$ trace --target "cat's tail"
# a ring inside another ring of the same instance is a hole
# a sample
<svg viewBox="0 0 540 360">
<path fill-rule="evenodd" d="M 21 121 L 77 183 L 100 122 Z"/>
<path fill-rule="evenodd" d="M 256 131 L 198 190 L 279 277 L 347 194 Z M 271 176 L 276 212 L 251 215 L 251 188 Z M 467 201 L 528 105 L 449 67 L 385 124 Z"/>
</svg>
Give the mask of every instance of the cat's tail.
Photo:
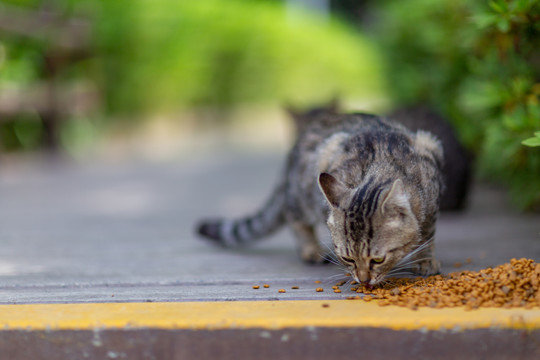
<svg viewBox="0 0 540 360">
<path fill-rule="evenodd" d="M 280 228 L 285 222 L 284 210 L 285 202 L 285 195 L 284 186 L 278 186 L 274 191 L 271 197 L 261 209 L 253 215 L 237 219 L 224 219 L 208 220 L 200 222 L 197 228 L 198 234 L 219 244 L 226 247 L 236 247 L 244 245 L 269 235 Z"/>
</svg>

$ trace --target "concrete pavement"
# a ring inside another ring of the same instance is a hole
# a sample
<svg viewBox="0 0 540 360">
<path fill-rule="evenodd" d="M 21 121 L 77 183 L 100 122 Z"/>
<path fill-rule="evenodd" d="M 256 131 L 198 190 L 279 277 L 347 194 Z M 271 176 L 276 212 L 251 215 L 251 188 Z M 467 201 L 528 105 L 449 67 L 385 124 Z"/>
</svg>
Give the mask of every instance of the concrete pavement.
<svg viewBox="0 0 540 360">
<path fill-rule="evenodd" d="M 252 285 L 271 281 L 273 288 L 302 285 L 299 291 L 278 296 L 308 299 L 312 294 L 303 292 L 316 280 L 335 282 L 343 271 L 334 266 L 310 266 L 299 262 L 291 234 L 285 230 L 248 248 L 237 251 L 220 249 L 198 239 L 193 232 L 194 223 L 201 217 L 245 214 L 256 209 L 270 192 L 281 168 L 282 154 L 227 154 L 155 163 L 136 162 L 79 164 L 69 163 L 25 163 L 7 164 L 0 168 L 0 303 L 115 301 L 167 301 L 277 298 L 278 294 L 248 291 Z M 437 232 L 437 254 L 443 265 L 443 272 L 453 272 L 457 263 L 462 263 L 461 269 L 478 269 L 503 263 L 513 258 L 525 257 L 540 261 L 540 216 L 536 214 L 519 214 L 509 207 L 503 194 L 494 188 L 477 185 L 473 191 L 469 209 L 463 213 L 441 215 Z"/>
<path fill-rule="evenodd" d="M 229 354 L 221 358 L 297 358 L 305 354 L 311 358 L 350 357 L 357 354 L 406 358 L 411 354 L 426 358 L 459 350 L 474 357 L 529 358 L 540 353 L 540 316 L 537 310 L 500 310 L 495 317 L 501 316 L 503 323 L 485 322 L 469 328 L 454 324 L 457 315 L 444 312 L 437 331 L 422 325 L 406 332 L 392 327 L 381 317 L 380 327 L 363 323 L 365 313 L 376 316 L 388 311 L 363 302 L 338 300 L 350 294 L 330 292 L 330 287 L 343 276 L 336 266 L 310 266 L 299 262 L 291 234 L 283 231 L 246 249 L 232 251 L 214 247 L 194 236 L 193 225 L 201 216 L 242 215 L 254 210 L 265 200 L 278 176 L 283 159 L 282 153 L 225 152 L 225 153 L 156 162 L 130 161 L 125 162 L 103 161 L 88 163 L 27 161 L 1 164 L 0 169 L 0 305 L 0 321 L 5 330 L 0 333 L 0 348 L 12 358 L 194 358 L 210 358 L 217 353 Z M 473 190 L 470 206 L 466 212 L 441 215 L 437 232 L 437 253 L 445 273 L 461 269 L 478 269 L 525 257 L 540 261 L 540 217 L 536 214 L 521 214 L 512 210 L 502 192 L 493 187 L 478 184 Z M 194 322 L 182 327 L 174 325 L 202 301 L 212 307 L 205 310 L 209 315 L 202 327 L 208 329 L 216 321 L 239 321 L 247 314 L 260 318 L 272 318 L 273 313 L 242 310 L 223 312 L 230 300 L 255 301 L 253 306 L 262 309 L 279 304 L 289 310 L 305 301 L 343 321 L 325 325 L 319 322 L 321 313 L 313 311 L 297 320 L 296 326 L 239 325 L 210 330 L 193 330 Z M 419 324 L 433 316 L 431 308 L 427 314 L 401 309 L 390 317 Z M 118 326 L 96 320 L 118 316 L 116 305 L 130 309 L 129 302 L 139 310 L 130 312 Z M 145 314 L 156 321 L 170 321 L 171 326 L 158 326 L 153 322 L 137 325 L 137 316 Z M 56 326 L 64 314 L 69 322 L 87 318 L 70 329 Z M 175 308 L 165 320 L 158 310 L 165 303 Z M 480 321 L 480 312 L 466 312 L 463 318 Z M 391 351 L 394 343 L 413 350 L 406 353 Z M 350 306 L 356 306 L 352 326 L 344 321 L 351 312 Z M 21 319 L 35 318 L 41 325 L 16 323 Z M 315 280 L 320 280 L 327 291 L 317 294 Z M 270 284 L 270 288 L 254 290 L 251 285 Z M 357 343 L 371 345 L 358 349 L 347 347 Z M 320 301 L 329 302 L 329 308 L 322 308 Z M 477 347 L 481 340 L 488 347 Z"/>
</svg>

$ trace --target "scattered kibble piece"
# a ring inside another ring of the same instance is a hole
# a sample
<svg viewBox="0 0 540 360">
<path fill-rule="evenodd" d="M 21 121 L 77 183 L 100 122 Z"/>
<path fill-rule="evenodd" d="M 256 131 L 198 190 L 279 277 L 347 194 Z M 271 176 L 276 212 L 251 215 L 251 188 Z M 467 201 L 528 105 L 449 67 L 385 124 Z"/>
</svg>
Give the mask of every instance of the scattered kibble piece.
<svg viewBox="0 0 540 360">
<path fill-rule="evenodd" d="M 292 286 L 291 289 L 299 289 L 299 286 Z"/>
<path fill-rule="evenodd" d="M 334 289 L 334 291 L 333 289 L 334 293 L 341 293 L 341 290 L 339 289 Z"/>
<path fill-rule="evenodd" d="M 280 293 L 284 293 L 287 291 L 284 289 L 279 289 L 278 292 Z"/>
<path fill-rule="evenodd" d="M 468 264 L 472 263 L 472 259 L 470 257 L 466 259 L 465 262 Z"/>
<path fill-rule="evenodd" d="M 368 302 L 372 300 L 372 296 L 368 295 L 365 295 L 363 298 L 364 301 Z"/>
<path fill-rule="evenodd" d="M 345 281 L 341 281 L 337 283 L 336 282 L 336 286 L 341 286 L 345 284 L 347 282 Z"/>
<path fill-rule="evenodd" d="M 457 268 L 458 268 L 462 267 L 462 263 L 460 262 L 456 262 L 455 264 L 454 262 L 454 267 Z"/>
<path fill-rule="evenodd" d="M 314 282 L 315 284 L 319 284 L 322 282 L 319 280 L 315 280 Z"/>
<path fill-rule="evenodd" d="M 323 288 L 319 287 L 317 289 L 316 287 L 316 292 L 323 292 Z"/>
<path fill-rule="evenodd" d="M 264 289 L 265 288 L 269 288 L 271 286 L 268 284 L 263 284 Z"/>
<path fill-rule="evenodd" d="M 323 306 L 321 307 L 328 308 L 329 306 L 329 304 L 325 303 L 321 305 Z"/>
<path fill-rule="evenodd" d="M 258 289 L 261 287 L 258 285 L 253 285 L 252 288 L 254 289 Z"/>
</svg>

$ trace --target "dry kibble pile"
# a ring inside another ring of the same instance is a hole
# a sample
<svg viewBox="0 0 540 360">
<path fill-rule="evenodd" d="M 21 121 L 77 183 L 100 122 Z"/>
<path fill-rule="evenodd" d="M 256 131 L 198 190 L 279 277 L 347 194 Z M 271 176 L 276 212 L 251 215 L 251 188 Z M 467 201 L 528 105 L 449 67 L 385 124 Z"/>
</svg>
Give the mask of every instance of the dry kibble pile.
<svg viewBox="0 0 540 360">
<path fill-rule="evenodd" d="M 348 284 L 349 290 L 363 295 L 347 296 L 347 299 L 361 299 L 367 302 L 377 300 L 378 305 L 383 306 L 393 305 L 405 307 L 415 310 L 419 307 L 443 308 L 450 307 L 464 307 L 470 310 L 482 307 L 501 307 L 505 308 L 522 307 L 527 308 L 540 307 L 540 264 L 530 259 L 513 259 L 509 262 L 493 268 L 487 268 L 476 272 L 470 271 L 462 271 L 451 273 L 447 275 L 437 275 L 424 278 L 418 277 L 414 279 L 406 278 L 389 278 L 384 286 L 369 288 L 355 282 L 341 281 L 332 286 L 333 293 L 341 293 L 343 285 Z M 323 287 L 316 287 L 315 292 L 324 292 Z M 278 293 L 285 293 L 286 289 L 279 289 Z M 253 289 L 259 289 L 260 285 L 253 285 Z M 269 284 L 264 284 L 263 288 L 270 288 Z M 291 289 L 300 289 L 295 284 Z M 317 279 L 314 284 L 322 284 Z"/>
<path fill-rule="evenodd" d="M 377 299 L 380 306 L 395 305 L 415 309 L 419 307 L 426 307 L 438 308 L 463 306 L 467 309 L 473 309 L 481 307 L 501 307 L 505 308 L 518 307 L 531 308 L 535 306 L 540 306 L 540 263 L 535 263 L 532 259 L 518 259 L 513 259 L 508 263 L 492 268 L 487 268 L 477 272 L 469 271 L 463 271 L 452 273 L 446 276 L 438 275 L 425 278 L 405 279 L 390 279 L 389 283 L 381 287 L 370 289 L 360 285 L 354 285 L 351 290 L 361 293 L 368 294 L 362 298 L 366 301 Z M 360 298 L 356 296 L 348 298 Z"/>
</svg>

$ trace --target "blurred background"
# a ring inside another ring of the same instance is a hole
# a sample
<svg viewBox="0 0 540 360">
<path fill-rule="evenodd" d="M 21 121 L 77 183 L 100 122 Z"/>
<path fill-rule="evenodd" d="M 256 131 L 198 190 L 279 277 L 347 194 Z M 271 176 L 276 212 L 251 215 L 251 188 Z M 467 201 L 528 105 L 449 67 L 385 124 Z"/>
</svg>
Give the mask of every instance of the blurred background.
<svg viewBox="0 0 540 360">
<path fill-rule="evenodd" d="M 516 207 L 526 210 L 540 211 L 540 0 L 385 0 L 197 0 L 0 0 L 0 167 L 26 156 L 41 158 L 43 154 L 80 159 L 144 156 L 161 158 L 234 147 L 251 148 L 278 147 L 286 149 L 293 137 L 284 106 L 305 109 L 338 100 L 342 109 L 386 113 L 401 107 L 420 105 L 433 109 L 451 122 L 465 146 L 475 155 L 478 177 L 506 186 Z"/>
</svg>

